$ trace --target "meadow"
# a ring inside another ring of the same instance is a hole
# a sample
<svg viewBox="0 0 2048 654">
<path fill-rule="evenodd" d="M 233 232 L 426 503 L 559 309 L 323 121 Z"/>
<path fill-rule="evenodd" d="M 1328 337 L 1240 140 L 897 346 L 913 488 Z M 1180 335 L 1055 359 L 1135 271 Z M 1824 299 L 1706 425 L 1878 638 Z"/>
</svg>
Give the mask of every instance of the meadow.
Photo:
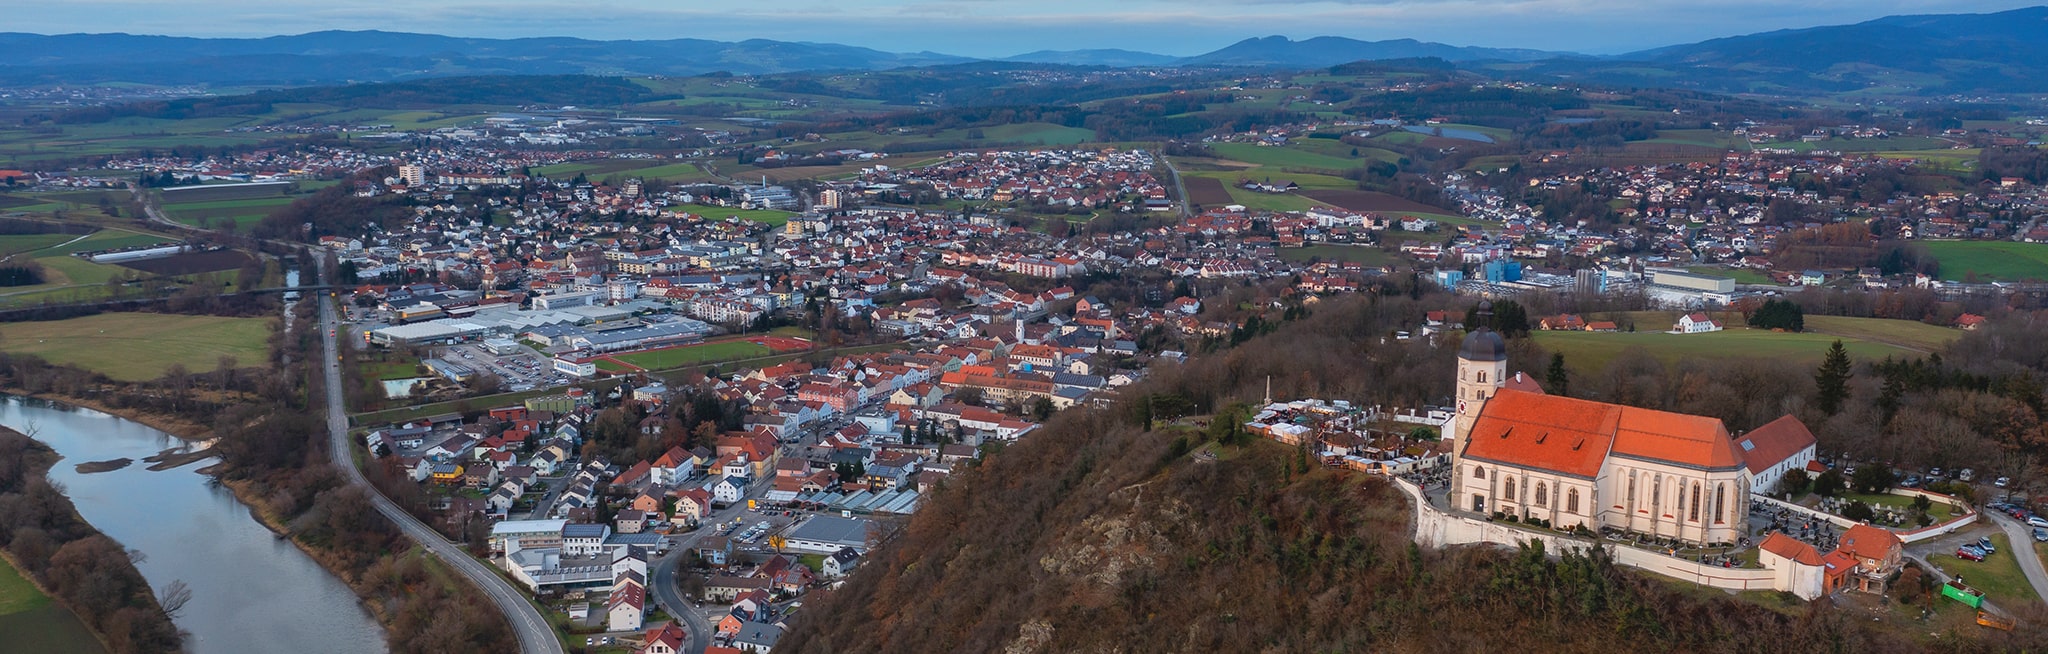
<svg viewBox="0 0 2048 654">
<path fill-rule="evenodd" d="M 1393 258 L 1394 254 L 1373 246 L 1354 246 L 1325 244 L 1298 248 L 1284 248 L 1277 251 L 1282 258 L 1289 261 L 1306 262 L 1312 260 L 1354 262 L 1369 266 L 1381 266 Z"/>
<path fill-rule="evenodd" d="M 1802 333 L 1777 332 L 1737 327 L 1718 332 L 1691 334 L 1671 334 L 1663 332 L 1669 324 L 1644 320 L 1637 322 L 1637 332 L 1535 331 L 1531 333 L 1536 342 L 1553 353 L 1561 353 L 1571 367 L 1584 372 L 1601 370 L 1625 349 L 1639 347 L 1668 366 L 1684 359 L 1728 358 L 1761 358 L 1818 363 L 1832 343 L 1839 339 L 1852 359 L 1861 360 L 1916 356 L 1918 352 L 1890 344 L 1861 340 L 1849 336 L 1810 332 Z"/>
<path fill-rule="evenodd" d="M 256 365 L 268 359 L 268 341 L 271 331 L 270 319 L 135 313 L 108 313 L 56 321 L 24 322 L 0 324 L 0 350 L 20 354 L 34 354 L 56 364 L 72 365 L 102 373 L 117 380 L 136 381 L 159 378 L 171 364 L 181 364 L 194 373 L 216 370 L 220 356 L 232 356 L 245 365 Z"/>
<path fill-rule="evenodd" d="M 1924 241 L 1920 243 L 1940 264 L 1940 278 L 1946 281 L 1961 281 L 1967 279 L 1973 274 L 1982 281 L 2048 280 L 2048 243 L 2027 243 L 2012 241 Z"/>
<path fill-rule="evenodd" d="M 10 562 L 0 558 L 0 642 L 8 652 L 71 652 L 96 654 L 106 651 L 74 613 L 57 604 L 25 578 Z"/>
<path fill-rule="evenodd" d="M 723 207 L 696 205 L 689 205 L 680 209 L 701 216 L 708 220 L 721 220 L 732 217 L 766 224 L 776 227 L 780 227 L 787 223 L 789 219 L 797 214 L 793 212 L 770 209 L 742 209 Z"/>
</svg>

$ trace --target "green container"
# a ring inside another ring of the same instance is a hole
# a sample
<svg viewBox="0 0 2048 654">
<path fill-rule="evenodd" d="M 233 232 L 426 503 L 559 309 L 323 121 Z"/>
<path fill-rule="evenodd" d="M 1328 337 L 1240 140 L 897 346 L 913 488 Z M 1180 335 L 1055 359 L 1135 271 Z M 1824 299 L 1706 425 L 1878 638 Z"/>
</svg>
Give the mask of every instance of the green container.
<svg viewBox="0 0 2048 654">
<path fill-rule="evenodd" d="M 1943 585 L 1942 590 L 1943 595 L 1974 608 L 1980 608 L 1984 599 L 1983 592 L 1951 582 Z"/>
</svg>

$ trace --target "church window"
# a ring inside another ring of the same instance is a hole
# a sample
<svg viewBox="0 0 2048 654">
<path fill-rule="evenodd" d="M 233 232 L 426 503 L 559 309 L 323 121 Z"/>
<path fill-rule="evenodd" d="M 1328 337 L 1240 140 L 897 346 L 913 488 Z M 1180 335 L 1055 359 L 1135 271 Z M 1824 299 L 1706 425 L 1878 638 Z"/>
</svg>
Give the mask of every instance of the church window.
<svg viewBox="0 0 2048 654">
<path fill-rule="evenodd" d="M 1691 495 L 1689 509 L 1689 517 L 1691 521 L 1698 522 L 1700 518 L 1701 486 L 1698 482 L 1693 482 L 1691 490 Z"/>
<path fill-rule="evenodd" d="M 1725 523 L 1726 519 L 1725 514 L 1725 504 L 1727 489 L 1726 483 L 1722 483 L 1717 485 L 1717 487 L 1714 498 L 1713 515 L 1715 524 L 1720 524 Z"/>
<path fill-rule="evenodd" d="M 1575 513 L 1579 512 L 1579 496 L 1578 489 L 1575 488 L 1567 490 L 1566 497 L 1566 510 L 1571 513 Z"/>
<path fill-rule="evenodd" d="M 1538 482 L 1535 488 L 1535 506 L 1547 506 L 1547 485 L 1542 482 Z"/>
<path fill-rule="evenodd" d="M 1484 383 L 1487 382 L 1487 375 L 1485 371 L 1478 371 L 1476 381 L 1480 383 Z"/>
<path fill-rule="evenodd" d="M 1658 475 L 1653 478 L 1652 485 L 1652 496 L 1651 503 L 1653 511 L 1662 512 L 1664 508 L 1661 503 L 1661 498 L 1662 482 L 1661 475 Z"/>
<path fill-rule="evenodd" d="M 1631 511 L 1639 501 L 1637 494 L 1636 481 L 1636 475 L 1634 471 L 1630 471 L 1628 476 L 1626 500 Z"/>
<path fill-rule="evenodd" d="M 1505 487 L 1504 496 L 1511 501 L 1516 499 L 1516 485 L 1513 478 L 1509 478 L 1505 480 Z"/>
<path fill-rule="evenodd" d="M 1473 477 L 1476 479 L 1484 479 L 1486 475 L 1482 466 L 1475 466 L 1473 469 Z"/>
</svg>

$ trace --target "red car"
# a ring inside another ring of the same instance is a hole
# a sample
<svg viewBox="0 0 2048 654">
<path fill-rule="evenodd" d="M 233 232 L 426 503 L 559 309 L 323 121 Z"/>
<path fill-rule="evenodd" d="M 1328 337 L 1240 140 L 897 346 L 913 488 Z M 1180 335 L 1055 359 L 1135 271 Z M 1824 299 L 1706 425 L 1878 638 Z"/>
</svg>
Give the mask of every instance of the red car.
<svg viewBox="0 0 2048 654">
<path fill-rule="evenodd" d="M 1980 562 L 1983 561 L 1983 555 L 1973 550 L 1966 548 L 1959 548 L 1956 552 L 1956 556 L 1961 559 Z"/>
</svg>

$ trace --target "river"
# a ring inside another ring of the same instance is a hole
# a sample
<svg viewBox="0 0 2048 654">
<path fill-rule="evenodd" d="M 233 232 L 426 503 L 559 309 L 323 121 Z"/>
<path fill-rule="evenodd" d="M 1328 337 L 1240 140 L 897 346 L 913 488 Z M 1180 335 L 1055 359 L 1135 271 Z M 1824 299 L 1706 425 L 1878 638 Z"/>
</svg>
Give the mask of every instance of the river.
<svg viewBox="0 0 2048 654">
<path fill-rule="evenodd" d="M 193 595 L 174 622 L 190 635 L 186 648 L 195 654 L 291 651 L 348 654 L 385 653 L 384 633 L 348 587 L 287 541 L 276 538 L 228 491 L 193 471 L 214 462 L 209 460 L 166 471 L 150 472 L 141 459 L 182 443 L 174 437 L 147 426 L 93 410 L 14 396 L 0 396 L 0 424 L 32 435 L 65 457 L 49 472 L 90 525 L 144 556 L 138 567 L 158 593 L 177 579 L 187 583 Z M 75 464 L 126 457 L 137 463 L 109 473 L 79 474 Z"/>
</svg>

